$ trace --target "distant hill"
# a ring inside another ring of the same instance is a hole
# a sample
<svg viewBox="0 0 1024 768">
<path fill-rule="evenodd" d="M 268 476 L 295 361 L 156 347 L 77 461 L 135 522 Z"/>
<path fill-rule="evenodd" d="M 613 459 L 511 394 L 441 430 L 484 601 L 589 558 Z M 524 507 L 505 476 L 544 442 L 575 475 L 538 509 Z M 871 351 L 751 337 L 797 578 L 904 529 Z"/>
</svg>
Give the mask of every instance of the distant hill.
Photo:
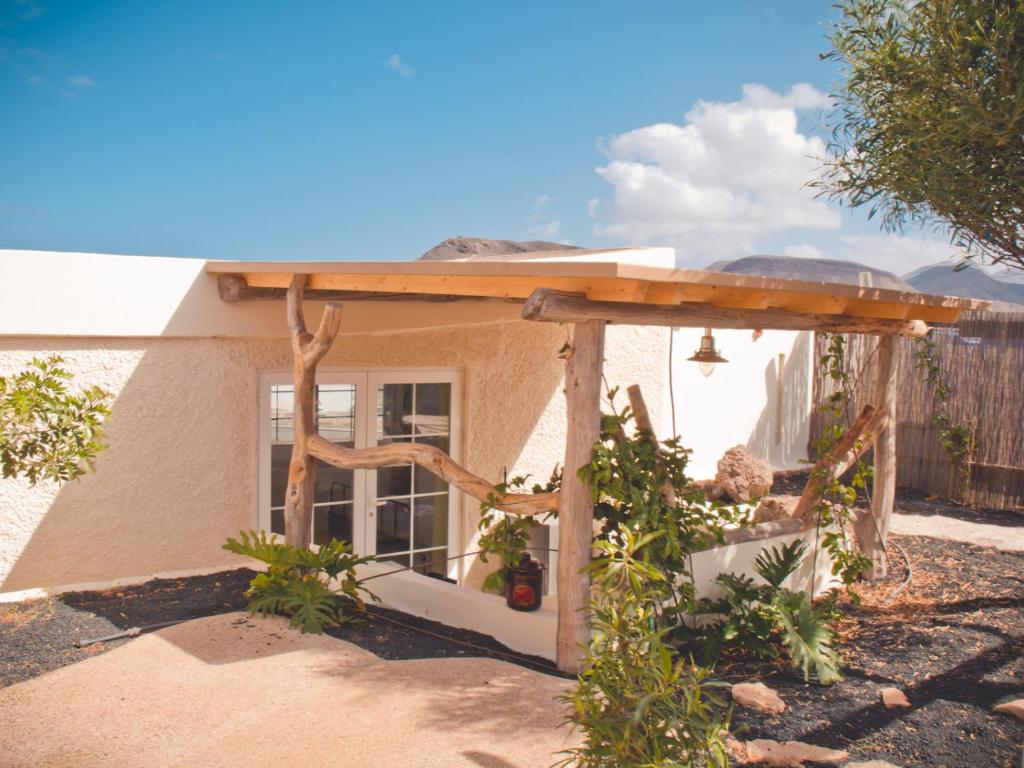
<svg viewBox="0 0 1024 768">
<path fill-rule="evenodd" d="M 871 273 L 873 287 L 913 292 L 917 292 L 917 288 L 890 272 L 876 269 L 854 262 L 837 260 L 781 256 L 755 255 L 731 261 L 720 261 L 710 265 L 706 269 L 725 273 L 758 275 L 818 282 L 829 282 L 859 285 L 861 272 Z"/>
<path fill-rule="evenodd" d="M 417 259 L 422 261 L 471 259 L 476 258 L 491 258 L 504 255 L 546 251 L 574 250 L 578 247 L 546 241 L 522 241 L 502 240 L 460 236 L 444 240 L 423 254 Z"/>
<path fill-rule="evenodd" d="M 979 268 L 972 265 L 958 272 L 954 271 L 952 263 L 939 263 L 918 269 L 904 276 L 906 281 L 924 293 L 940 294 L 993 301 L 1018 305 L 1024 305 L 1024 284 L 994 279 Z M 1024 306 L 1011 307 L 1015 311 L 1024 311 Z"/>
</svg>

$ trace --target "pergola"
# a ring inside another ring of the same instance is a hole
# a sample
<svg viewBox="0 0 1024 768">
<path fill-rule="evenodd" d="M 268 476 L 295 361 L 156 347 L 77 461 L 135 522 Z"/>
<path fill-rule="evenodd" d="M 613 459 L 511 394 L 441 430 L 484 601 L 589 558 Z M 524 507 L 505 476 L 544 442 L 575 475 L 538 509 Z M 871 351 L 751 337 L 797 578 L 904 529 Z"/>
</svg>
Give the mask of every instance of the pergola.
<svg viewBox="0 0 1024 768">
<path fill-rule="evenodd" d="M 285 298 L 294 358 L 295 434 L 286 495 L 286 537 L 293 545 L 308 546 L 317 460 L 346 469 L 370 469 L 408 461 L 424 467 L 467 494 L 481 500 L 496 494 L 494 483 L 469 472 L 433 446 L 409 444 L 346 450 L 316 434 L 313 404 L 316 367 L 334 341 L 341 323 L 341 301 L 433 301 L 490 300 L 522 303 L 523 320 L 572 324 L 573 353 L 566 360 L 567 425 L 564 468 L 586 465 L 600 433 L 600 401 L 605 331 L 607 323 L 677 327 L 802 330 L 870 334 L 879 336 L 873 406 L 866 407 L 839 445 L 819 462 L 818 468 L 838 476 L 873 445 L 875 462 L 871 515 L 857 526 L 860 545 L 872 561 L 874 576 L 884 572 L 883 549 L 895 496 L 895 340 L 897 336 L 921 337 L 932 323 L 955 323 L 963 310 L 988 308 L 987 302 L 868 287 L 640 265 L 623 262 L 630 250 L 612 250 L 525 254 L 523 259 L 409 262 L 207 262 L 206 272 L 217 275 L 220 297 L 226 302 Z M 586 616 L 590 587 L 586 569 L 592 553 L 593 507 L 590 491 L 572 470 L 564 472 L 560 493 L 498 495 L 498 508 L 516 515 L 558 511 L 559 521 L 557 664 L 563 671 L 578 672 L 590 630 Z M 822 492 L 821 472 L 813 472 L 794 516 L 812 515 Z M 303 297 L 330 301 L 315 333 L 307 331 L 302 306 Z"/>
</svg>

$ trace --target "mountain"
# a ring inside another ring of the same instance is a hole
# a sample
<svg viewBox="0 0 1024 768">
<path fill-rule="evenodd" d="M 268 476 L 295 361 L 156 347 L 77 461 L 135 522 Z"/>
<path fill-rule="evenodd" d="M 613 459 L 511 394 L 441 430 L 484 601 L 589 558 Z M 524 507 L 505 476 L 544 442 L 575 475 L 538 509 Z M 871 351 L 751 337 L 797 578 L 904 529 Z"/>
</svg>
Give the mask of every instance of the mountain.
<svg viewBox="0 0 1024 768">
<path fill-rule="evenodd" d="M 577 247 L 546 241 L 522 241 L 500 240 L 460 236 L 444 240 L 420 256 L 417 260 L 422 261 L 475 259 L 476 258 L 490 258 L 506 255 L 534 252 L 575 250 Z"/>
<path fill-rule="evenodd" d="M 1024 306 L 1024 284 L 994 279 L 978 267 L 971 265 L 960 271 L 954 271 L 953 264 L 943 262 L 921 268 L 904 276 L 905 280 L 919 290 L 925 293 L 947 295 L 987 300 Z M 1013 307 L 1014 311 L 1021 311 L 1024 307 Z"/>
<path fill-rule="evenodd" d="M 869 267 L 855 262 L 838 260 L 764 255 L 755 255 L 726 262 L 716 262 L 705 269 L 724 273 L 758 275 L 818 282 L 828 282 L 860 285 L 860 275 L 865 272 L 870 273 L 872 287 L 914 292 L 919 290 L 890 272 Z"/>
</svg>

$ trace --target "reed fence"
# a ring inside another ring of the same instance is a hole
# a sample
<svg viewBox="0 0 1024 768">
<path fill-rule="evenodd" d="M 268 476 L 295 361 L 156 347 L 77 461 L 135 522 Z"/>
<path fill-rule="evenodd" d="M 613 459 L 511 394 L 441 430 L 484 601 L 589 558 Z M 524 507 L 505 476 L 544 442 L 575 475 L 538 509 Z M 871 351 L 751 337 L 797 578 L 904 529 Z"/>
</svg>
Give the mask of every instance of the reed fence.
<svg viewBox="0 0 1024 768">
<path fill-rule="evenodd" d="M 943 448 L 932 420 L 936 405 L 932 388 L 926 382 L 926 371 L 915 366 L 918 341 L 899 339 L 897 401 L 897 484 L 971 505 L 991 508 L 1024 510 L 1024 313 L 965 312 L 956 325 L 934 327 L 935 357 L 949 390 L 947 406 L 951 424 L 973 428 L 977 445 L 967 462 L 969 471 L 964 473 Z M 854 392 L 847 408 L 854 416 L 873 394 L 876 338 L 868 336 L 848 335 L 846 361 Z M 816 364 L 813 386 L 815 404 L 824 404 L 837 386 Z M 829 417 L 817 407 L 811 421 L 812 442 L 828 422 Z M 815 358 L 819 362 L 827 344 L 824 334 L 815 334 Z"/>
</svg>

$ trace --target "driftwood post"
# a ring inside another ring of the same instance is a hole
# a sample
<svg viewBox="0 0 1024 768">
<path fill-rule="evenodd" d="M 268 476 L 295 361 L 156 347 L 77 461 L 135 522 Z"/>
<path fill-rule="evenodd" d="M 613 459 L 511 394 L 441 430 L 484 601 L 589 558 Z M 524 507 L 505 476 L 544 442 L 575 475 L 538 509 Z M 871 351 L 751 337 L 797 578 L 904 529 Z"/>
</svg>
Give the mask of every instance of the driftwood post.
<svg viewBox="0 0 1024 768">
<path fill-rule="evenodd" d="M 341 316 L 341 305 L 327 304 L 316 334 L 310 334 L 306 329 L 302 304 L 307 275 L 295 274 L 287 291 L 287 317 L 293 353 L 294 394 L 293 415 L 294 431 L 292 457 L 289 465 L 284 514 L 286 543 L 298 547 L 307 548 L 311 542 L 314 488 L 316 472 L 316 460 L 308 452 L 308 440 L 316 434 L 315 411 L 315 390 L 316 366 L 330 348 L 338 332 Z"/>
<path fill-rule="evenodd" d="M 599 319 L 575 324 L 573 334 L 573 351 L 566 363 L 567 430 L 565 458 L 559 505 L 558 616 L 556 642 L 556 659 L 559 670 L 577 675 L 582 669 L 583 648 L 590 640 L 589 608 L 590 578 L 586 569 L 590 563 L 593 538 L 593 501 L 590 488 L 577 476 L 577 470 L 591 461 L 592 449 L 600 436 L 600 400 L 605 334 L 605 323 Z"/>
<path fill-rule="evenodd" d="M 874 451 L 874 472 L 872 486 L 872 507 L 870 519 L 870 530 L 866 531 L 861 549 L 872 562 L 867 575 L 869 580 L 876 581 L 884 578 L 887 570 L 884 549 L 895 501 L 896 469 L 896 436 L 895 399 L 897 380 L 897 346 L 895 336 L 880 336 L 877 351 L 877 369 L 874 399 L 875 407 L 886 416 L 885 426 L 880 430 L 875 440 Z"/>
</svg>

